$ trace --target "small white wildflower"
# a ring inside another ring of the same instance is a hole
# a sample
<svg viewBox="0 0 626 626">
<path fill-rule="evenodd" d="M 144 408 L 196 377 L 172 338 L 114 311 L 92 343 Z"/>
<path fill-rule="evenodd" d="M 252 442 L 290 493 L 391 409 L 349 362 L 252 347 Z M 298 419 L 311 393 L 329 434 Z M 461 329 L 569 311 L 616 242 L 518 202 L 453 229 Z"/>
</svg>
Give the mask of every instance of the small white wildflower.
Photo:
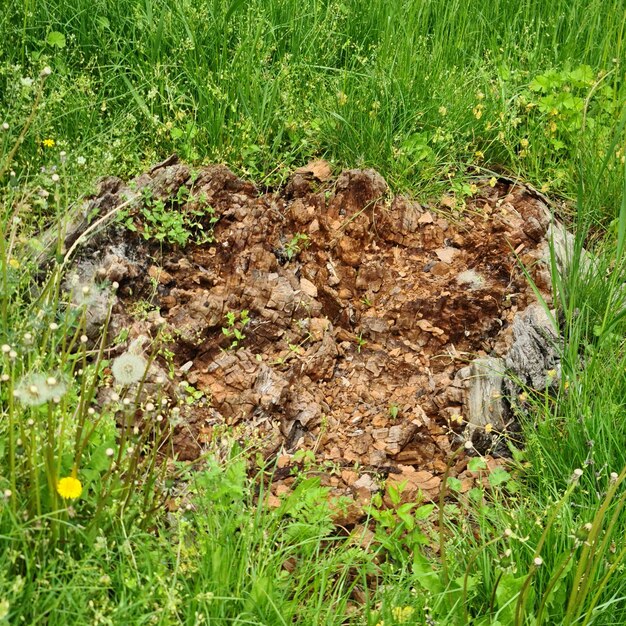
<svg viewBox="0 0 626 626">
<path fill-rule="evenodd" d="M 157 414 L 156 421 L 158 422 L 162 422 L 163 420 L 163 416 L 159 414 L 158 416 Z"/>
<path fill-rule="evenodd" d="M 541 557 L 536 557 L 533 562 L 536 567 L 540 567 L 543 563 L 543 561 Z"/>
<path fill-rule="evenodd" d="M 510 528 L 506 528 L 503 533 L 505 537 L 509 538 L 513 536 L 513 532 Z"/>
<path fill-rule="evenodd" d="M 610 476 L 611 482 L 616 482 L 618 478 L 618 474 L 615 472 L 611 472 Z"/>
<path fill-rule="evenodd" d="M 25 345 L 32 345 L 33 341 L 33 337 L 32 334 L 27 332 L 27 333 L 24 334 L 23 340 Z"/>
<path fill-rule="evenodd" d="M 4 497 L 7 499 L 9 499 L 12 495 L 12 491 L 9 489 L 5 489 L 3 493 Z"/>
<path fill-rule="evenodd" d="M 129 406 L 131 402 L 129 398 L 124 398 L 123 401 L 123 405 L 125 406 Z"/>
<path fill-rule="evenodd" d="M 114 455 L 114 451 L 113 448 L 107 448 L 105 451 L 105 453 L 107 457 L 111 457 Z"/>
<path fill-rule="evenodd" d="M 91 416 L 93 416 L 95 413 L 95 409 L 93 407 L 89 407 L 87 411 L 87 414 Z"/>
<path fill-rule="evenodd" d="M 82 156 L 78 156 L 76 159 L 77 164 L 80 166 L 81 166 L 85 165 L 86 161 L 86 159 Z"/>
<path fill-rule="evenodd" d="M 66 161 L 67 154 L 66 151 L 62 150 L 63 151 L 60 151 L 59 155 L 61 163 L 65 163 Z"/>
<path fill-rule="evenodd" d="M 154 404 L 150 402 L 148 402 L 145 407 L 145 411 L 150 412 L 154 410 L 155 408 Z"/>
<path fill-rule="evenodd" d="M 17 356 L 17 352 L 15 350 L 11 350 L 8 355 L 10 359 L 14 360 Z"/>
<path fill-rule="evenodd" d="M 464 445 L 465 449 L 469 450 L 473 448 L 474 446 L 472 441 L 471 440 L 467 440 Z"/>
<path fill-rule="evenodd" d="M 137 426 L 136 425 L 133 429 L 133 434 L 135 435 L 139 435 L 139 427 Z"/>
<path fill-rule="evenodd" d="M 80 340 L 81 343 L 86 344 L 88 341 L 88 336 L 86 335 L 81 335 Z"/>
<path fill-rule="evenodd" d="M 2 374 L 0 377 L 0 381 L 4 382 L 8 382 L 10 380 L 10 376 L 7 374 Z"/>
<path fill-rule="evenodd" d="M 35 421 L 31 418 L 27 420 L 27 425 L 30 427 L 34 426 L 35 422 Z"/>
<path fill-rule="evenodd" d="M 142 356 L 131 354 L 126 352 L 114 360 L 112 367 L 112 372 L 117 382 L 123 385 L 129 385 L 140 381 L 144 376 L 147 366 L 147 362 Z"/>
<path fill-rule="evenodd" d="M 58 183 L 60 179 L 59 175 L 55 173 L 56 174 L 52 174 L 51 178 L 52 182 L 57 183 Z"/>
<path fill-rule="evenodd" d="M 6 122 L 5 121 L 2 125 L 2 130 L 7 131 L 9 130 L 9 124 Z"/>
</svg>

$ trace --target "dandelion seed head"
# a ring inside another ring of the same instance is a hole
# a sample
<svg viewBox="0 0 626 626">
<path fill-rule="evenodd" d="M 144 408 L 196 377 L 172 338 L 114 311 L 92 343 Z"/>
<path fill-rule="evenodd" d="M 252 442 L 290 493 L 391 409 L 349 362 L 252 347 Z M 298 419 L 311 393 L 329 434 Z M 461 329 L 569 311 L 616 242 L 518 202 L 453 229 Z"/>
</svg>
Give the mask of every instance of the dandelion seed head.
<svg viewBox="0 0 626 626">
<path fill-rule="evenodd" d="M 590 532 L 592 528 L 593 527 L 591 523 L 587 522 L 589 523 L 584 524 L 583 528 L 588 532 Z"/>
<path fill-rule="evenodd" d="M 135 435 L 139 435 L 139 427 L 137 426 L 136 425 L 133 429 L 133 434 Z"/>
<path fill-rule="evenodd" d="M 543 563 L 543 561 L 541 557 L 536 557 L 533 561 L 533 562 L 536 567 L 540 567 Z"/>
<path fill-rule="evenodd" d="M 5 121 L 2 125 L 2 129 L 5 131 L 8 131 L 9 129 L 9 124 L 6 122 Z"/>
<path fill-rule="evenodd" d="M 35 421 L 31 418 L 27 420 L 27 425 L 30 427 L 34 426 L 35 422 Z"/>
<path fill-rule="evenodd" d="M 471 440 L 467 440 L 464 445 L 465 449 L 469 450 L 473 448 L 474 446 L 473 442 Z"/>
<path fill-rule="evenodd" d="M 11 350 L 8 355 L 9 355 L 9 358 L 13 360 L 14 359 L 17 357 L 17 352 L 15 350 Z"/>
<path fill-rule="evenodd" d="M 140 381 L 144 376 L 147 366 L 147 362 L 142 356 L 133 354 L 127 352 L 116 358 L 112 365 L 112 372 L 117 382 L 123 385 L 129 385 Z"/>
<path fill-rule="evenodd" d="M 24 406 L 36 406 L 51 400 L 58 399 L 65 394 L 67 390 L 67 386 L 65 382 L 57 376 L 45 376 L 44 374 L 36 373 L 27 375 L 19 381 L 14 391 L 14 395 Z"/>
<path fill-rule="evenodd" d="M 0 380 L 3 382 L 7 382 L 10 380 L 10 376 L 7 374 L 3 374 L 0 376 Z"/>
<path fill-rule="evenodd" d="M 55 173 L 51 177 L 52 182 L 57 183 L 58 183 L 60 179 L 59 175 Z"/>
<path fill-rule="evenodd" d="M 4 497 L 7 499 L 11 498 L 12 494 L 12 491 L 9 489 L 5 489 L 3 493 Z"/>
<path fill-rule="evenodd" d="M 615 472 L 611 472 L 610 477 L 611 481 L 613 482 L 617 481 L 618 477 L 618 474 Z"/>
<path fill-rule="evenodd" d="M 31 345 L 33 342 L 33 337 L 31 333 L 25 333 L 23 337 L 23 340 L 26 345 Z"/>
<path fill-rule="evenodd" d="M 81 156 L 78 156 L 76 159 L 77 164 L 80 166 L 81 166 L 85 165 L 86 161 L 85 157 Z"/>
<path fill-rule="evenodd" d="M 124 398 L 123 401 L 123 405 L 125 406 L 129 406 L 131 402 L 129 398 Z"/>
<path fill-rule="evenodd" d="M 53 322 L 49 324 L 49 328 L 51 331 L 55 331 L 59 329 L 59 328 L 58 324 Z"/>
<path fill-rule="evenodd" d="M 503 533 L 505 537 L 509 538 L 512 537 L 513 533 L 512 529 L 508 528 L 506 528 Z"/>
<path fill-rule="evenodd" d="M 3 344 L 1 348 L 2 353 L 8 354 L 11 350 L 11 348 L 9 345 L 5 344 Z"/>
<path fill-rule="evenodd" d="M 150 412 L 154 410 L 155 408 L 154 404 L 150 402 L 149 401 L 146 405 L 145 410 L 148 412 Z"/>
<path fill-rule="evenodd" d="M 91 416 L 93 416 L 95 413 L 95 409 L 93 407 L 89 407 L 87 410 L 87 414 Z"/>
<path fill-rule="evenodd" d="M 52 71 L 50 67 L 48 66 L 46 66 L 41 70 L 40 75 L 41 78 L 45 78 L 51 75 Z"/>
<path fill-rule="evenodd" d="M 114 455 L 114 451 L 113 448 L 107 448 L 105 451 L 105 453 L 107 457 L 111 457 Z"/>
<path fill-rule="evenodd" d="M 158 416 L 157 414 L 156 421 L 158 422 L 162 422 L 163 420 L 163 416 L 159 414 Z"/>
</svg>

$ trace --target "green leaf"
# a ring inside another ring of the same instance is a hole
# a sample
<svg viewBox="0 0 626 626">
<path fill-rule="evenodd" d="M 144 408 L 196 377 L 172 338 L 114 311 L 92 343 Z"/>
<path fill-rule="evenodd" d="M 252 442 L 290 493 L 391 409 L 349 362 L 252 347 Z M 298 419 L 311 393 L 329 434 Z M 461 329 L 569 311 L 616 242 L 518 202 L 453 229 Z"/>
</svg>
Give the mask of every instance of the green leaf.
<svg viewBox="0 0 626 626">
<path fill-rule="evenodd" d="M 448 488 L 453 491 L 460 491 L 462 486 L 462 482 L 458 478 L 452 477 L 448 477 L 447 482 Z"/>
<path fill-rule="evenodd" d="M 61 33 L 57 31 L 52 31 L 47 34 L 46 41 L 47 43 L 52 46 L 60 49 L 66 47 L 66 40 L 65 36 Z"/>
<path fill-rule="evenodd" d="M 496 467 L 490 474 L 488 478 L 489 483 L 493 488 L 507 482 L 510 479 L 510 475 L 507 471 L 500 467 Z"/>
<path fill-rule="evenodd" d="M 477 471 L 486 469 L 487 467 L 486 461 L 481 457 L 474 457 L 469 460 L 468 465 L 468 469 L 473 472 L 477 472 Z"/>
<path fill-rule="evenodd" d="M 413 516 L 415 520 L 423 520 L 429 518 L 435 507 L 435 504 L 428 504 L 419 507 L 414 513 Z"/>
</svg>

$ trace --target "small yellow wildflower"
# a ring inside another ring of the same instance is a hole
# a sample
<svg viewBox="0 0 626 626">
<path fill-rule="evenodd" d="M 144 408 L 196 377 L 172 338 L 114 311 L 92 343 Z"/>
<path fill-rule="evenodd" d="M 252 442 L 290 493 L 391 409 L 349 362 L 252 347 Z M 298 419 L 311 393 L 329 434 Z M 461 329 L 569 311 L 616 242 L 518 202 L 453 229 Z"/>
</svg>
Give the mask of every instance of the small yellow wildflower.
<svg viewBox="0 0 626 626">
<path fill-rule="evenodd" d="M 477 160 L 483 160 L 484 158 L 484 152 L 479 150 L 475 152 L 475 155 L 474 155 Z"/>
<path fill-rule="evenodd" d="M 439 115 L 446 116 L 447 114 L 447 108 L 444 106 L 440 106 L 438 110 L 438 112 L 441 114 Z"/>
<path fill-rule="evenodd" d="M 552 119 L 549 124 L 549 126 L 550 132 L 555 133 L 557 129 L 557 125 Z"/>
<path fill-rule="evenodd" d="M 497 183 L 497 179 L 495 177 L 491 177 L 489 181 L 489 186 L 493 188 L 496 184 Z"/>
<path fill-rule="evenodd" d="M 48 139 L 44 139 L 42 142 L 43 147 L 47 148 L 51 148 L 54 147 L 55 143 L 55 140 L 51 138 L 46 138 Z"/>
<path fill-rule="evenodd" d="M 20 266 L 20 264 L 18 260 L 14 258 L 11 258 L 9 261 L 9 266 L 13 268 L 14 269 L 18 269 Z"/>
<path fill-rule="evenodd" d="M 473 109 L 474 118 L 479 119 L 482 117 L 484 107 L 482 104 L 477 104 Z"/>
<path fill-rule="evenodd" d="M 62 498 L 67 499 L 75 499 L 81 496 L 82 490 L 82 483 L 74 476 L 69 476 L 60 479 L 57 484 L 57 491 Z"/>
<path fill-rule="evenodd" d="M 492 432 L 493 428 L 493 424 L 489 423 L 487 423 L 484 428 L 485 432 L 485 433 L 489 434 Z"/>
<path fill-rule="evenodd" d="M 404 607 L 396 607 L 392 608 L 392 614 L 395 620 L 401 623 L 406 622 L 410 619 L 414 612 L 414 608 L 410 606 L 406 606 Z"/>
</svg>

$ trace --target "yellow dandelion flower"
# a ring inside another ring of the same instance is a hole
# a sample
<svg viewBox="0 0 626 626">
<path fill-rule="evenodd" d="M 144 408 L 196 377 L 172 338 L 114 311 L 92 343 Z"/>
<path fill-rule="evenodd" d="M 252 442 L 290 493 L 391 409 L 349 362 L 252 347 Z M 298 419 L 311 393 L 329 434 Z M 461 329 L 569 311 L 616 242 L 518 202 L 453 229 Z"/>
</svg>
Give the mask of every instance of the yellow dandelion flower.
<svg viewBox="0 0 626 626">
<path fill-rule="evenodd" d="M 67 499 L 75 499 L 81 496 L 82 490 L 82 483 L 74 476 L 69 476 L 60 479 L 57 483 L 57 491 L 62 498 Z"/>
<path fill-rule="evenodd" d="M 497 179 L 495 177 L 491 177 L 489 181 L 489 186 L 493 188 L 496 184 L 497 183 Z"/>
<path fill-rule="evenodd" d="M 18 260 L 14 258 L 11 258 L 9 261 L 9 266 L 13 268 L 14 269 L 18 269 L 20 266 L 20 264 Z"/>
<path fill-rule="evenodd" d="M 42 142 L 43 147 L 47 148 L 51 148 L 54 147 L 55 143 L 55 140 L 51 138 L 46 138 L 48 139 L 44 139 Z"/>
</svg>

